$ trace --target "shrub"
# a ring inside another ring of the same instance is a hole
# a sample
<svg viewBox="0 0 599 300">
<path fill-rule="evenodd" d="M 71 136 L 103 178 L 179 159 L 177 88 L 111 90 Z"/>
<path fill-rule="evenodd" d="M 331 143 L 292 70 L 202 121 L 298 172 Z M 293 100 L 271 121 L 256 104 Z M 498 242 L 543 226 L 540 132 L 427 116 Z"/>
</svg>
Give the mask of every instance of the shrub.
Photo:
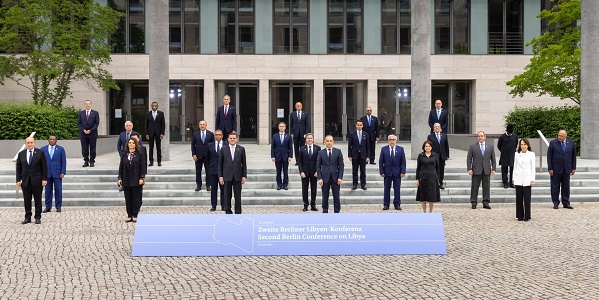
<svg viewBox="0 0 599 300">
<path fill-rule="evenodd" d="M 506 125 L 511 123 L 514 127 L 514 131 L 519 137 L 534 138 L 540 138 L 536 130 L 541 130 L 545 137 L 549 140 L 556 138 L 559 130 L 566 130 L 568 134 L 568 138 L 572 139 L 577 145 L 577 152 L 580 152 L 580 106 L 562 106 L 560 107 L 517 107 L 506 115 L 505 120 Z"/>
<path fill-rule="evenodd" d="M 79 130 L 77 126 L 77 118 L 78 110 L 72 107 L 58 108 L 50 106 L 29 104 L 0 104 L 0 140 L 22 140 L 29 136 L 32 131 L 36 132 L 36 140 L 45 139 L 50 135 L 56 135 L 59 140 L 64 139 L 78 139 Z"/>
</svg>

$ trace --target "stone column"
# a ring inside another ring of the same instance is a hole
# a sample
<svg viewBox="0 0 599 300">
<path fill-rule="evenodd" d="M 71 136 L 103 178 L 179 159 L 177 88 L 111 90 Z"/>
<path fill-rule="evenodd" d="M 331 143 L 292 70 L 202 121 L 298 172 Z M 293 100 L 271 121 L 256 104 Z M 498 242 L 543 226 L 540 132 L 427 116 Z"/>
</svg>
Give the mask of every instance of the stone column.
<svg viewBox="0 0 599 300">
<path fill-rule="evenodd" d="M 270 119 L 268 113 L 259 113 L 257 118 L 258 138 L 258 144 L 263 145 L 269 145 L 272 137 L 270 130 Z M 259 83 L 258 112 L 267 112 L 269 109 L 269 79 L 260 79 Z"/>
<path fill-rule="evenodd" d="M 314 142 L 320 145 L 323 145 L 325 131 L 324 130 L 324 81 L 321 79 L 315 79 L 314 82 L 313 112 L 312 112 L 314 120 L 313 121 L 312 133 L 314 134 Z"/>
<path fill-rule="evenodd" d="M 411 1 L 411 33 L 412 37 L 411 54 L 411 139 L 412 143 L 411 152 L 411 158 L 416 159 L 421 150 L 420 144 L 426 139 L 430 130 L 428 126 L 428 114 L 430 110 L 431 94 L 430 53 L 431 49 L 430 36 L 430 15 L 431 1 L 426 0 L 424 1 Z"/>
<path fill-rule="evenodd" d="M 165 113 L 166 125 L 165 135 L 162 141 L 162 160 L 166 161 L 170 160 L 170 125 L 169 88 L 169 1 L 147 1 L 146 6 L 151 22 L 148 22 L 149 38 L 147 42 L 149 51 L 149 91 L 148 112 L 150 109 L 151 102 L 158 101 L 159 109 Z"/>
<path fill-rule="evenodd" d="M 597 71 L 599 68 L 599 54 L 596 49 L 599 47 L 599 24 L 598 20 L 599 12 L 599 1 L 587 0 L 581 1 L 581 121 L 581 145 L 577 145 L 581 148 L 581 157 L 588 159 L 595 159 L 599 158 L 599 132 L 596 128 L 599 123 L 596 119 L 599 114 L 599 102 L 594 99 L 599 93 L 599 75 Z"/>
</svg>

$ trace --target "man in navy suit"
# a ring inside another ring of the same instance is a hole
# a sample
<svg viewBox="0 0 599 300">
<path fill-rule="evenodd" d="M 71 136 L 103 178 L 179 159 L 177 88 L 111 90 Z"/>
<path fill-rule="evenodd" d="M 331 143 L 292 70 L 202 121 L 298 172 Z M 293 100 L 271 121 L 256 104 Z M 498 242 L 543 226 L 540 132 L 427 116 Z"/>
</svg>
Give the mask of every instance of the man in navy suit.
<svg viewBox="0 0 599 300">
<path fill-rule="evenodd" d="M 125 130 L 125 131 L 121 132 L 118 139 L 117 144 L 117 151 L 119 155 L 119 159 L 120 158 L 125 150 L 125 146 L 127 145 L 127 142 L 132 135 L 137 132 L 133 131 L 133 123 L 130 121 L 126 121 L 124 126 Z M 141 140 L 140 142 L 140 147 L 141 145 Z"/>
<path fill-rule="evenodd" d="M 390 205 L 390 195 L 391 185 L 393 185 L 394 193 L 394 198 L 393 202 L 395 210 L 401 210 L 400 190 L 401 186 L 401 177 L 404 177 L 406 172 L 406 161 L 404 149 L 403 147 L 396 145 L 397 139 L 395 135 L 392 134 L 388 136 L 388 145 L 383 147 L 382 148 L 379 157 L 379 173 L 384 179 L 384 205 L 383 210 L 388 210 Z"/>
<path fill-rule="evenodd" d="M 570 194 L 570 176 L 575 174 L 576 170 L 576 146 L 573 140 L 567 138 L 567 132 L 564 130 L 560 130 L 558 134 L 558 138 L 551 141 L 547 151 L 547 162 L 551 183 L 551 195 L 554 208 L 558 210 L 560 189 L 561 187 L 561 201 L 564 208 L 573 209 L 569 202 Z"/>
<path fill-rule="evenodd" d="M 430 129 L 430 133 L 433 133 L 434 129 L 434 124 L 438 122 L 441 126 L 442 132 L 443 132 L 447 133 L 448 125 L 448 114 L 447 110 L 443 109 L 442 106 L 442 101 L 438 99 L 438 100 L 435 101 L 435 108 L 430 111 L 429 116 L 428 122 Z"/>
<path fill-rule="evenodd" d="M 439 155 L 439 181 L 440 189 L 446 189 L 443 183 L 444 175 L 444 171 L 446 160 L 449 159 L 449 146 L 448 139 L 446 134 L 442 132 L 441 125 L 438 123 L 434 123 L 434 132 L 428 136 L 428 140 L 432 142 L 433 146 L 433 151 Z"/>
<path fill-rule="evenodd" d="M 98 135 L 97 129 L 100 121 L 99 113 L 96 111 L 91 109 L 92 103 L 90 100 L 85 100 L 84 105 L 86 109 L 79 112 L 77 121 L 79 129 L 79 134 L 82 150 L 82 154 L 84 161 L 83 167 L 94 167 L 96 154 L 96 146 Z"/>
<path fill-rule="evenodd" d="M 35 224 L 41 224 L 42 203 L 41 200 L 42 191 L 47 182 L 47 165 L 46 158 L 40 149 L 35 148 L 35 141 L 33 137 L 28 137 L 25 141 L 26 149 L 22 151 L 18 154 L 16 165 L 16 185 L 22 189 L 23 193 L 25 212 L 25 218 L 22 224 L 31 223 L 31 200 L 33 195 L 35 205 Z"/>
<path fill-rule="evenodd" d="M 157 160 L 158 166 L 161 166 L 161 141 L 164 136 L 165 132 L 165 117 L 163 112 L 158 110 L 158 103 L 153 101 L 151 105 L 151 109 L 146 115 L 145 125 L 146 127 L 146 138 L 149 142 L 149 149 L 150 147 L 149 156 L 149 160 L 150 162 L 148 166 L 153 166 L 153 154 L 154 144 L 156 145 L 157 155 Z"/>
<path fill-rule="evenodd" d="M 317 192 L 316 188 L 318 173 L 317 175 L 316 166 L 318 154 L 321 149 L 318 145 L 313 144 L 314 136 L 310 133 L 306 133 L 306 145 L 300 148 L 297 158 L 298 166 L 302 182 L 302 194 L 304 206 L 303 209 L 304 212 L 308 210 L 308 205 L 310 205 L 310 211 L 318 211 L 315 204 Z M 308 186 L 310 186 L 311 201 L 308 203 Z"/>
<path fill-rule="evenodd" d="M 363 124 L 363 131 L 367 132 L 370 140 L 368 140 L 370 155 L 370 159 L 369 157 L 370 164 L 375 165 L 375 154 L 376 144 L 379 140 L 379 128 L 378 121 L 377 117 L 372 115 L 372 108 L 367 106 L 366 111 L 366 115 L 361 117 L 360 121 L 361 120 Z"/>
<path fill-rule="evenodd" d="M 360 184 L 362 190 L 367 190 L 366 183 L 366 165 L 371 156 L 370 151 L 370 146 L 368 142 L 370 139 L 368 133 L 363 131 L 363 122 L 359 119 L 356 123 L 356 131 L 350 134 L 348 145 L 348 154 L 350 162 L 352 162 L 352 177 L 353 181 L 352 190 L 356 190 L 358 183 L 358 167 L 360 171 Z"/>
<path fill-rule="evenodd" d="M 45 209 L 41 213 L 46 213 L 51 211 L 52 206 L 53 188 L 54 190 L 56 212 L 61 212 L 62 202 L 62 180 L 66 173 L 66 153 L 63 147 L 57 144 L 57 140 L 56 136 L 52 135 L 48 137 L 48 145 L 42 147 L 41 150 L 45 155 L 47 166 L 47 184 L 45 187 Z"/>
<path fill-rule="evenodd" d="M 218 169 L 219 183 L 225 187 L 225 208 L 226 214 L 232 214 L 231 204 L 232 194 L 235 196 L 235 201 L 234 214 L 242 214 L 241 195 L 242 185 L 245 184 L 247 176 L 247 166 L 245 148 L 237 144 L 238 136 L 236 132 L 234 132 L 229 134 L 228 141 L 228 145 L 221 149 L 221 153 L 219 156 L 219 162 Z"/>
<path fill-rule="evenodd" d="M 196 177 L 196 187 L 195 191 L 200 191 L 202 186 L 202 166 L 206 171 L 206 181 L 207 191 L 211 191 L 211 185 L 209 181 L 208 174 L 208 167 L 209 161 L 207 155 L 208 144 L 214 141 L 214 134 L 207 129 L 207 123 L 204 119 L 199 122 L 199 130 L 195 132 L 192 137 L 191 146 L 192 157 L 195 163 Z"/>
<path fill-rule="evenodd" d="M 273 135 L 271 143 L 271 158 L 274 163 L 275 161 L 276 169 L 276 176 L 277 190 L 283 189 L 288 190 L 288 171 L 289 163 L 293 157 L 292 140 L 291 136 L 285 132 L 286 126 L 284 122 L 280 122 L 278 126 L 279 132 Z M 281 171 L 283 171 L 283 179 L 281 179 Z"/>
<path fill-rule="evenodd" d="M 218 175 L 218 166 L 220 153 L 222 148 L 229 145 L 223 141 L 223 135 L 222 131 L 217 129 L 214 133 L 214 138 L 215 140 L 207 145 L 206 160 L 209 161 L 209 166 L 207 169 L 207 174 L 209 185 L 211 188 L 211 207 L 210 211 L 215 211 L 218 200 L 218 190 L 220 190 L 220 195 L 221 211 L 225 211 L 224 194 L 224 190 L 223 186 L 219 184 Z"/>
<path fill-rule="evenodd" d="M 223 99 L 224 105 L 219 107 L 217 111 L 216 120 L 216 129 L 223 131 L 223 136 L 227 138 L 230 133 L 237 130 L 236 113 L 234 106 L 229 105 L 231 100 L 229 95 L 225 95 Z"/>
<path fill-rule="evenodd" d="M 305 134 L 310 132 L 310 127 L 308 118 L 308 114 L 302 110 L 302 103 L 298 101 L 295 105 L 296 110 L 290 114 L 290 128 L 291 138 L 293 139 L 294 151 L 296 158 L 296 165 L 298 165 L 297 161 L 299 148 L 305 145 Z"/>
<path fill-rule="evenodd" d="M 316 167 L 318 178 L 318 182 L 322 189 L 322 203 L 323 213 L 328 213 L 329 204 L 328 206 L 329 190 L 332 190 L 334 205 L 334 213 L 339 213 L 341 208 L 340 199 L 340 186 L 342 183 L 344 168 L 343 155 L 340 149 L 333 148 L 334 141 L 332 135 L 327 135 L 325 138 L 325 148 L 318 153 Z"/>
<path fill-rule="evenodd" d="M 477 205 L 477 200 L 479 188 L 482 181 L 483 199 L 483 208 L 487 209 L 491 209 L 490 204 L 490 177 L 496 173 L 496 159 L 493 145 L 489 143 L 486 143 L 486 134 L 482 131 L 477 132 L 477 138 L 478 142 L 470 145 L 467 155 L 467 168 L 468 172 L 471 177 L 471 187 L 470 198 L 472 209 L 476 209 Z"/>
</svg>

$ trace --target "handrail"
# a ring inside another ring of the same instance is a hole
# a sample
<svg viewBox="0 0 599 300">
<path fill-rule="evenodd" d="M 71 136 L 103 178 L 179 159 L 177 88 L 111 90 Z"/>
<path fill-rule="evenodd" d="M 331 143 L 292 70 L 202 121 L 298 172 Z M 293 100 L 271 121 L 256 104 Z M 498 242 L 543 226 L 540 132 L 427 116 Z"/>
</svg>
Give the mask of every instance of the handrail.
<svg viewBox="0 0 599 300">
<path fill-rule="evenodd" d="M 547 139 L 546 139 L 544 135 L 541 131 L 542 130 L 537 130 L 537 132 L 541 138 L 541 142 L 542 141 L 547 145 L 545 146 L 549 147 L 549 143 Z M 539 172 L 542 172 L 542 164 L 543 158 L 542 151 L 540 151 L 541 147 L 539 147 L 540 160 L 539 167 Z M 541 146 L 540 144 L 539 146 Z"/>
<path fill-rule="evenodd" d="M 15 162 L 16 162 L 17 158 L 18 158 L 18 154 L 25 149 L 26 145 L 25 143 L 24 143 L 14 156 L 12 161 Z M 37 133 L 36 132 L 32 132 L 29 137 L 35 137 L 33 136 Z"/>
</svg>

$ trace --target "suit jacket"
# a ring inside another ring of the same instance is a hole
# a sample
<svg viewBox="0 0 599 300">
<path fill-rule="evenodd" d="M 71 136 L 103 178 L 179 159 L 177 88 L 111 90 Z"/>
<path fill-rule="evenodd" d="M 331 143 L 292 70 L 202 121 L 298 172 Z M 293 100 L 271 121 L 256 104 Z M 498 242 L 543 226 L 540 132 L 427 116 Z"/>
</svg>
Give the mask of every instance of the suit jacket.
<svg viewBox="0 0 599 300">
<path fill-rule="evenodd" d="M 432 142 L 433 146 L 433 152 L 437 153 L 439 156 L 440 160 L 447 160 L 449 157 L 449 147 L 448 138 L 446 134 L 442 132 L 440 134 L 440 144 L 438 140 L 437 141 L 436 132 L 435 134 L 434 132 L 429 135 L 428 135 L 427 139 Z"/>
<path fill-rule="evenodd" d="M 368 142 L 370 139 L 367 133 L 362 130 L 362 136 L 361 143 L 359 143 L 358 136 L 356 131 L 350 134 L 348 144 L 348 155 L 352 157 L 352 159 L 364 159 L 370 157 L 370 147 Z"/>
<path fill-rule="evenodd" d="M 157 115 L 155 121 L 152 114 L 152 110 L 151 110 L 147 112 L 145 121 L 146 135 L 148 135 L 152 137 L 155 136 L 164 135 L 165 133 L 165 117 L 163 112 L 159 110 L 157 110 Z"/>
<path fill-rule="evenodd" d="M 16 182 L 21 181 L 21 186 L 27 188 L 33 186 L 42 187 L 42 181 L 47 180 L 47 176 L 48 174 L 46 158 L 41 149 L 35 148 L 33 150 L 32 159 L 30 164 L 27 163 L 28 149 L 21 151 L 18 155 L 16 165 Z"/>
<path fill-rule="evenodd" d="M 363 131 L 367 132 L 370 138 L 370 141 L 376 141 L 376 138 L 379 138 L 379 129 L 378 118 L 372 115 L 371 116 L 371 125 L 368 125 L 368 117 L 366 116 L 361 117 L 360 119 L 364 125 L 363 130 Z"/>
<path fill-rule="evenodd" d="M 317 160 L 319 151 L 321 150 L 320 146 L 316 145 L 317 144 L 312 144 L 312 154 L 311 159 L 308 152 L 308 144 L 301 147 L 299 152 L 296 156 L 300 175 L 303 171 L 306 176 L 312 175 L 316 173 L 317 169 L 316 168 Z"/>
<path fill-rule="evenodd" d="M 566 138 L 566 151 L 567 152 L 563 153 L 561 144 L 560 144 L 559 140 L 555 139 L 550 142 L 547 152 L 547 158 L 548 170 L 552 170 L 556 173 L 562 173 L 566 172 L 570 173 L 572 170 L 576 170 L 576 146 L 574 141 L 570 139 Z"/>
<path fill-rule="evenodd" d="M 533 151 L 528 151 L 525 153 L 519 153 L 515 152 L 514 164 L 513 177 L 513 181 L 514 185 L 525 186 L 530 186 L 531 181 L 535 181 L 535 155 Z"/>
<path fill-rule="evenodd" d="M 45 144 L 41 149 L 45 155 L 47 166 L 47 178 L 60 178 L 60 174 L 66 174 L 66 164 L 67 166 L 66 157 L 66 153 L 63 147 L 55 144 L 55 149 L 52 158 L 50 158 L 49 150 L 50 146 Z"/>
<path fill-rule="evenodd" d="M 224 181 L 241 181 L 243 177 L 247 178 L 247 168 L 245 148 L 236 144 L 235 147 L 235 151 L 234 160 L 232 160 L 230 146 L 225 147 L 221 148 L 221 154 L 219 155 L 218 176 L 219 178 L 223 177 Z"/>
<path fill-rule="evenodd" d="M 341 150 L 333 147 L 331 156 L 329 159 L 327 149 L 326 147 L 321 149 L 323 151 L 319 151 L 317 158 L 316 168 L 318 176 L 318 180 L 323 180 L 323 182 L 327 183 L 331 177 L 336 184 L 338 179 L 343 179 L 344 170 L 344 166 L 343 157 Z"/>
<path fill-rule="evenodd" d="M 212 142 L 214 142 L 214 134 L 208 130 L 206 130 L 206 132 L 204 142 L 202 142 L 201 136 L 202 132 L 199 130 L 195 132 L 194 133 L 192 137 L 191 146 L 192 157 L 194 155 L 196 155 L 199 161 L 200 160 L 202 159 L 206 156 L 206 152 L 208 148 L 208 144 Z"/>
<path fill-rule="evenodd" d="M 228 147 L 228 143 L 223 139 L 221 142 L 221 151 L 217 152 L 216 149 L 216 141 L 211 142 L 207 145 L 206 154 L 206 158 L 209 162 L 208 173 L 210 176 L 214 175 L 214 176 L 218 175 L 218 171 L 219 157 L 221 152 L 224 147 Z"/>
<path fill-rule="evenodd" d="M 499 165 L 506 166 L 514 166 L 514 153 L 516 152 L 518 145 L 518 137 L 515 133 L 509 136 L 505 133 L 499 137 L 498 142 L 498 147 L 500 154 Z"/>
<path fill-rule="evenodd" d="M 119 157 L 121 157 L 124 151 L 127 144 L 127 135 L 126 131 L 124 131 L 120 133 L 117 143 L 117 151 L 119 155 Z M 134 133 L 138 133 L 132 130 L 130 134 L 130 136 Z M 140 146 L 141 146 L 142 143 L 141 138 L 139 142 Z"/>
<path fill-rule="evenodd" d="M 87 136 L 93 138 L 97 138 L 98 135 L 97 128 L 99 125 L 100 120 L 99 113 L 92 109 L 90 112 L 89 117 L 86 116 L 86 110 L 80 111 L 78 115 L 77 122 L 79 128 L 79 132 L 80 138 Z M 89 130 L 91 131 L 89 135 L 84 134 L 83 130 Z"/>
<path fill-rule="evenodd" d="M 133 156 L 131 160 L 129 160 L 128 155 L 129 152 L 127 150 L 122 156 L 120 162 L 119 168 L 118 179 L 122 180 L 122 186 L 139 186 L 139 178 L 145 178 L 147 171 L 147 167 L 145 155 L 141 150 L 137 150 L 133 152 Z"/>
<path fill-rule="evenodd" d="M 467 156 L 467 171 L 473 170 L 473 175 L 482 175 L 480 174 L 490 175 L 492 171 L 496 171 L 496 159 L 493 145 L 485 142 L 485 152 L 483 157 L 480 147 L 480 143 L 476 143 L 470 145 Z"/>
<path fill-rule="evenodd" d="M 284 136 L 283 144 L 281 144 L 280 133 L 277 133 L 273 135 L 271 143 L 271 158 L 275 158 L 276 161 L 280 161 L 283 160 L 287 161 L 288 159 L 293 157 L 293 141 L 289 134 L 285 133 Z"/>
<path fill-rule="evenodd" d="M 216 118 L 216 129 L 219 129 L 224 132 L 230 133 L 233 131 L 237 131 L 236 113 L 235 109 L 236 108 L 229 104 L 229 109 L 225 118 L 224 109 L 224 105 L 218 108 Z M 224 139 L 228 139 L 228 137 L 224 137 Z"/>
<path fill-rule="evenodd" d="M 436 108 L 435 108 L 430 111 L 429 116 L 428 122 L 431 132 L 430 130 L 431 134 L 433 132 L 433 128 L 435 123 L 440 123 L 442 131 L 446 133 L 447 132 L 448 124 L 448 111 L 442 108 L 441 111 L 440 118 L 437 118 L 437 112 Z"/>
<path fill-rule="evenodd" d="M 310 132 L 310 127 L 307 113 L 303 111 L 301 111 L 301 121 L 299 118 L 298 120 L 297 111 L 293 111 L 290 115 L 290 133 L 294 135 L 295 136 L 302 136 L 307 133 Z"/>
<path fill-rule="evenodd" d="M 400 177 L 400 175 L 406 173 L 406 161 L 404 148 L 395 144 L 394 152 L 394 158 L 391 157 L 390 148 L 391 147 L 388 145 L 381 148 L 381 151 L 379 157 L 379 173 L 390 177 Z"/>
</svg>

